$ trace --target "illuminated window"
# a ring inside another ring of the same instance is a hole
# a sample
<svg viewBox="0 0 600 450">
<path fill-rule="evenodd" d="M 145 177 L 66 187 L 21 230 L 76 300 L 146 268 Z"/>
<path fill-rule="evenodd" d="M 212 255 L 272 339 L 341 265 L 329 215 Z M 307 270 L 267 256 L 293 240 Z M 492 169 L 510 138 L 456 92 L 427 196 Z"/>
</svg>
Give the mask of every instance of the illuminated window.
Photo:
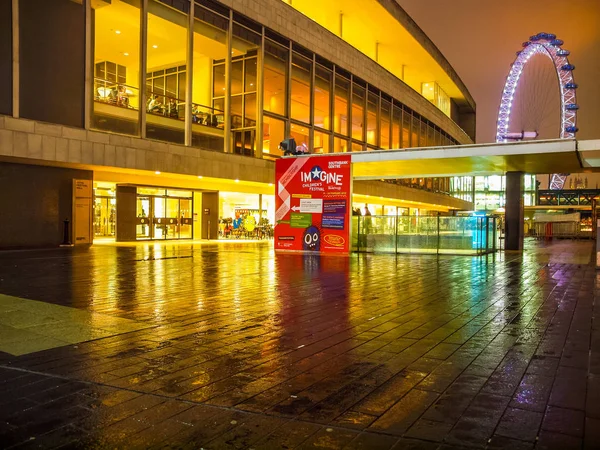
<svg viewBox="0 0 600 450">
<path fill-rule="evenodd" d="M 346 79 L 338 75 L 335 77 L 334 120 L 334 131 L 345 136 L 348 136 L 348 121 L 349 99 L 349 94 L 350 82 Z"/>
<path fill-rule="evenodd" d="M 331 129 L 330 116 L 331 87 L 333 76 L 332 71 L 319 65 L 316 65 L 315 70 L 314 103 L 314 125 L 329 130 Z"/>
<path fill-rule="evenodd" d="M 348 150 L 348 142 L 346 139 L 342 139 L 337 137 L 334 137 L 334 153 L 338 153 L 347 152 Z"/>
<path fill-rule="evenodd" d="M 289 50 L 266 39 L 265 44 L 264 73 L 264 103 L 263 108 L 264 110 L 284 116 L 286 113 L 286 87 L 287 69 L 289 54 Z"/>
<path fill-rule="evenodd" d="M 184 138 L 186 66 L 187 17 L 185 13 L 167 6 L 163 3 L 156 0 L 150 0 L 148 4 L 148 38 L 146 50 L 147 61 L 146 84 L 147 112 L 146 125 L 146 135 L 151 138 L 183 144 Z"/>
<path fill-rule="evenodd" d="M 374 146 L 378 145 L 377 118 L 378 120 L 379 95 L 368 91 L 367 112 L 367 143 Z"/>
<path fill-rule="evenodd" d="M 266 116 L 263 116 L 263 147 L 262 152 L 265 157 L 272 156 L 281 156 L 282 152 L 278 148 L 279 144 L 285 139 L 285 121 Z"/>
<path fill-rule="evenodd" d="M 381 102 L 380 125 L 380 141 L 379 146 L 384 149 L 390 149 L 390 128 L 391 124 L 390 120 L 391 108 L 391 104 L 386 100 L 382 99 Z"/>
<path fill-rule="evenodd" d="M 292 57 L 291 92 L 291 118 L 306 123 L 310 123 L 310 92 L 311 80 L 312 62 L 308 59 L 294 53 Z"/>
<path fill-rule="evenodd" d="M 352 105 L 352 131 L 351 135 L 353 139 L 364 141 L 364 119 L 365 97 L 365 89 L 353 82 Z"/>
<path fill-rule="evenodd" d="M 428 100 L 440 109 L 445 114 L 450 117 L 451 111 L 450 103 L 450 99 L 448 95 L 441 89 L 437 82 L 430 81 L 432 82 L 421 83 L 421 94 Z"/>
<path fill-rule="evenodd" d="M 329 153 L 329 134 L 323 133 L 324 132 L 314 131 L 314 136 L 313 153 Z"/>
<path fill-rule="evenodd" d="M 295 139 L 297 147 L 302 147 L 306 153 L 310 148 L 310 143 L 309 139 L 310 129 L 308 126 L 297 124 L 291 123 L 291 129 L 290 136 Z"/>
<path fill-rule="evenodd" d="M 91 124 L 94 128 L 121 133 L 134 135 L 138 133 L 138 124 L 140 93 L 139 89 L 140 31 L 140 8 L 120 0 L 114 0 L 110 4 L 94 9 L 94 73 L 93 96 L 94 100 Z"/>
<path fill-rule="evenodd" d="M 226 35 L 228 28 L 228 19 L 213 12 L 197 4 L 194 9 L 195 14 L 193 62 L 192 87 L 192 145 L 203 148 L 224 151 L 224 130 L 225 118 L 224 114 L 225 84 L 225 61 L 227 56 Z"/>
</svg>

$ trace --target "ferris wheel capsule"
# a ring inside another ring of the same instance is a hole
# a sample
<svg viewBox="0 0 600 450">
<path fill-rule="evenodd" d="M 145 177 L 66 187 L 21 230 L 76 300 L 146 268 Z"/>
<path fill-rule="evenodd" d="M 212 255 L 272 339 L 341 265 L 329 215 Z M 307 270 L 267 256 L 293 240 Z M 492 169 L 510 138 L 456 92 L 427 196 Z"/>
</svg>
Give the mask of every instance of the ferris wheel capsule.
<svg viewBox="0 0 600 450">
<path fill-rule="evenodd" d="M 567 126 L 565 129 L 566 132 L 571 133 L 575 133 L 579 131 L 579 129 L 575 126 Z"/>
<path fill-rule="evenodd" d="M 546 39 L 547 39 L 551 41 L 556 39 L 556 35 L 552 33 L 548 33 Z"/>
<path fill-rule="evenodd" d="M 524 47 L 524 48 L 530 45 L 532 43 L 529 41 L 524 42 L 522 43 L 522 47 Z"/>
<path fill-rule="evenodd" d="M 560 49 L 555 53 L 559 56 L 569 56 L 570 54 L 570 50 Z"/>
<path fill-rule="evenodd" d="M 565 109 L 572 111 L 574 110 L 578 110 L 579 108 L 578 104 L 577 104 L 571 103 L 573 104 L 569 104 L 565 105 Z"/>
<path fill-rule="evenodd" d="M 535 41 L 533 42 L 540 40 L 540 39 L 539 35 L 534 35 L 529 37 L 530 41 Z"/>
<path fill-rule="evenodd" d="M 564 44 L 564 41 L 560 39 L 554 39 L 549 43 L 554 46 L 560 46 Z"/>
<path fill-rule="evenodd" d="M 561 66 L 561 70 L 566 71 L 571 71 L 575 70 L 575 66 L 572 64 L 563 64 L 565 65 Z"/>
<path fill-rule="evenodd" d="M 577 84 L 573 82 L 568 82 L 570 83 L 566 83 L 564 87 L 566 88 L 564 89 L 577 89 L 578 87 L 578 85 Z"/>
</svg>

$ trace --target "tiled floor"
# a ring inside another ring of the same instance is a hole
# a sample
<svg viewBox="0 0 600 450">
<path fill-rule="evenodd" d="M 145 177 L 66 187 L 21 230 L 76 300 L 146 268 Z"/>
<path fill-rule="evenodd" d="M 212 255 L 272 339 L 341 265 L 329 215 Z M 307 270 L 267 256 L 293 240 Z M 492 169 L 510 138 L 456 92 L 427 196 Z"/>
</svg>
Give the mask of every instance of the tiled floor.
<svg viewBox="0 0 600 450">
<path fill-rule="evenodd" d="M 274 254 L 268 243 L 232 243 L 213 245 L 96 246 L 88 250 L 58 250 L 0 253 L 0 339 L 0 395 L 0 440 L 2 448 L 238 448 L 242 449 L 301 448 L 427 449 L 478 448 L 600 448 L 600 328 L 598 324 L 598 289 L 600 278 L 590 263 L 591 242 L 528 242 L 526 253 L 465 257 L 355 255 L 348 258 Z M 16 339 L 14 333 L 31 333 L 40 338 Z M 34 341 L 41 351 L 30 353 Z"/>
</svg>

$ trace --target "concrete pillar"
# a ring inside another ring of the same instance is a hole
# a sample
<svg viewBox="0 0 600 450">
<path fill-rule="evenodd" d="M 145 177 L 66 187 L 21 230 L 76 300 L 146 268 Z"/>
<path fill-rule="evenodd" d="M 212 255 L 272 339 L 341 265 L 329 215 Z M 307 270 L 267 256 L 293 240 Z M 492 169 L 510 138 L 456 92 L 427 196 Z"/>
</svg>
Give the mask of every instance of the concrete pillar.
<svg viewBox="0 0 600 450">
<path fill-rule="evenodd" d="M 506 172 L 506 194 L 505 217 L 505 250 L 523 251 L 524 231 L 524 202 L 523 198 L 524 192 L 523 172 Z"/>
<path fill-rule="evenodd" d="M 137 190 L 136 186 L 117 185 L 116 196 L 117 212 L 116 217 L 117 221 L 116 228 L 116 242 L 127 242 L 136 241 L 136 210 Z M 149 211 L 145 212 L 149 215 Z"/>
</svg>

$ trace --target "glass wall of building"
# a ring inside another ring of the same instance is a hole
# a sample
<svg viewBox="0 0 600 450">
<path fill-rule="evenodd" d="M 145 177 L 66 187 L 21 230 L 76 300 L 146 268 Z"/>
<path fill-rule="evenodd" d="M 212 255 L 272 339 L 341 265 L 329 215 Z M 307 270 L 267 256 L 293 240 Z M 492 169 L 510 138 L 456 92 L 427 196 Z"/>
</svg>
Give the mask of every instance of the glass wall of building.
<svg viewBox="0 0 600 450">
<path fill-rule="evenodd" d="M 244 193 L 228 192 L 219 192 L 219 239 L 264 239 L 273 237 L 273 226 L 272 219 L 275 215 L 275 203 L 273 195 L 248 194 Z"/>
<path fill-rule="evenodd" d="M 206 1 L 194 4 L 193 30 L 189 30 L 191 3 L 187 0 L 148 0 L 148 15 L 143 19 L 135 1 L 114 0 L 110 4 L 94 7 L 94 77 L 92 126 L 96 128 L 219 151 L 226 150 L 240 155 L 273 158 L 281 156 L 279 145 L 284 138 L 294 137 L 298 146 L 305 146 L 308 151 L 320 153 L 449 145 L 456 143 L 449 135 L 384 92 L 310 51 L 217 3 Z M 443 97 L 441 90 L 433 83 L 423 87 L 424 96 L 433 101 Z M 140 74 L 140 51 L 145 57 L 144 73 Z M 147 37 L 145 48 L 140 48 L 142 34 Z M 144 130 L 139 129 L 140 119 L 147 124 Z M 262 110 L 259 103 L 258 95 L 262 95 Z M 229 39 L 227 33 L 231 26 L 232 34 Z"/>
<path fill-rule="evenodd" d="M 137 135 L 139 131 L 140 85 L 140 8 L 122 0 L 115 0 L 94 10 L 94 35 L 93 86 L 92 90 L 93 102 L 91 124 L 93 128 L 125 134 Z"/>
<path fill-rule="evenodd" d="M 202 5 L 196 3 L 194 11 L 193 44 L 193 64 L 191 100 L 192 105 L 191 110 L 192 145 L 196 147 L 224 151 L 224 134 L 225 114 L 224 109 L 225 85 L 225 64 L 227 57 L 227 33 L 229 21 L 228 15 L 224 15 L 206 8 Z"/>
<path fill-rule="evenodd" d="M 185 113 L 187 81 L 187 41 L 189 4 L 182 2 L 182 11 L 168 6 L 158 0 L 148 0 L 147 37 L 146 55 L 147 65 L 145 81 L 146 99 L 146 134 L 148 138 L 183 144 L 185 133 Z"/>
</svg>

